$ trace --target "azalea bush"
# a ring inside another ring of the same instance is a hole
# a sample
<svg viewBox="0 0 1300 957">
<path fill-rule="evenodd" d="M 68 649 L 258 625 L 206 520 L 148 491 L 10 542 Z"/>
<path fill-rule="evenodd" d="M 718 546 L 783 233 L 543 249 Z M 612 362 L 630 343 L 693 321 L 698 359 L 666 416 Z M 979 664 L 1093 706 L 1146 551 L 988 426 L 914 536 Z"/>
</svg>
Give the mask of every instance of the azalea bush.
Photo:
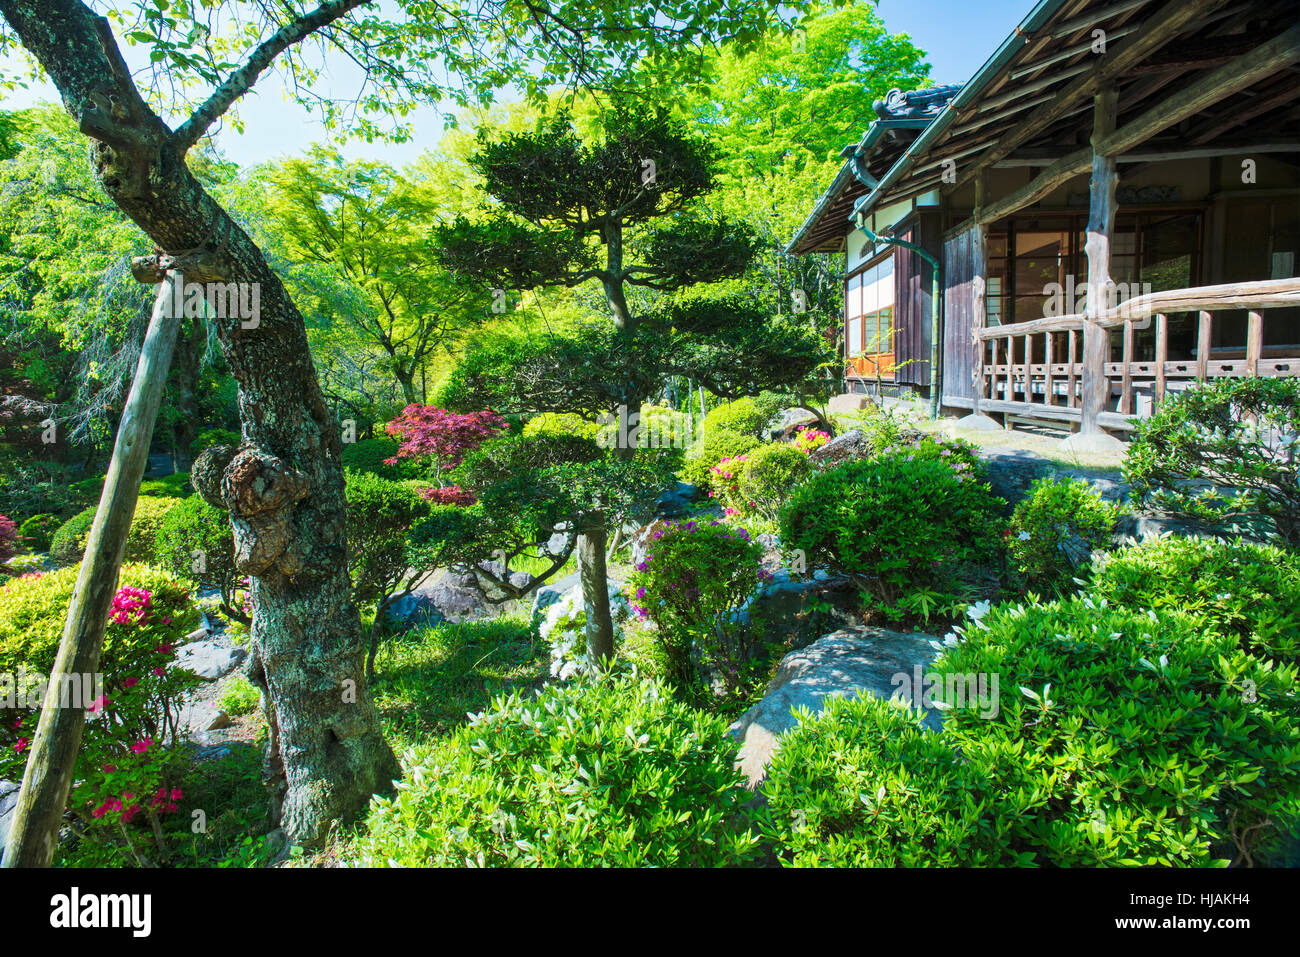
<svg viewBox="0 0 1300 957">
<path fill-rule="evenodd" d="M 1100 559 L 1093 567 L 1085 590 L 1090 594 L 1133 609 L 1177 610 L 1195 618 L 1203 628 L 1236 638 L 1244 649 L 1258 656 L 1292 664 L 1300 663 L 1300 554 L 1271 545 L 1197 538 L 1163 537 L 1129 545 Z"/>
<path fill-rule="evenodd" d="M 18 537 L 30 550 L 37 552 L 45 552 L 49 550 L 52 538 L 62 523 L 57 516 L 47 513 L 32 516 L 23 522 L 18 528 Z"/>
<path fill-rule="evenodd" d="M 123 826 L 138 818 L 172 812 L 179 798 L 177 752 L 181 698 L 200 679 L 175 664 L 177 648 L 198 623 L 198 612 L 187 585 L 163 571 L 138 564 L 126 564 L 120 572 L 120 586 L 112 602 L 100 664 L 101 685 L 81 686 L 82 702 L 88 712 L 69 802 L 78 833 L 89 839 L 132 841 Z M 73 566 L 50 573 L 25 575 L 0 588 L 0 674 L 23 676 L 23 707 L 6 709 L 0 736 L 0 778 L 20 780 L 39 715 L 36 695 L 53 666 L 79 568 Z M 78 693 L 78 686 L 65 685 L 68 694 Z"/>
<path fill-rule="evenodd" d="M 762 632 L 741 620 L 740 612 L 758 588 L 771 577 L 761 568 L 762 549 L 746 531 L 717 522 L 701 523 L 692 520 L 674 523 L 655 532 L 629 583 L 633 591 L 633 612 L 656 625 L 655 640 L 663 659 L 665 679 L 684 697 L 693 701 L 709 701 L 715 684 L 726 699 L 744 693 L 755 681 L 754 654 Z"/>
<path fill-rule="evenodd" d="M 154 553 L 157 563 L 172 574 L 185 579 L 200 587 L 214 589 L 218 592 L 220 610 L 228 619 L 248 625 L 251 618 L 244 612 L 244 602 L 247 591 L 247 577 L 235 567 L 234 542 L 228 513 L 214 507 L 196 495 L 184 500 L 166 513 L 155 532 Z"/>
<path fill-rule="evenodd" d="M 1124 461 L 1125 479 L 1132 484 L 1134 497 L 1151 505 L 1204 522 L 1214 528 L 1229 530 L 1235 525 L 1262 534 L 1273 534 L 1290 547 L 1300 547 L 1300 380 L 1284 377 L 1227 378 L 1170 396 L 1148 419 L 1139 421 Z"/>
<path fill-rule="evenodd" d="M 757 438 L 761 437 L 769 417 L 764 414 L 754 399 L 746 397 L 734 401 L 723 403 L 708 412 L 703 423 L 703 431 L 706 437 L 710 434 L 720 431 L 732 432 Z"/>
<path fill-rule="evenodd" d="M 721 429 L 705 433 L 704 438 L 687 450 L 681 470 L 682 479 L 706 491 L 712 490 L 712 469 L 725 459 L 741 456 L 760 446 L 759 440 L 750 435 Z"/>
<path fill-rule="evenodd" d="M 813 472 L 806 452 L 792 444 L 775 443 L 760 446 L 745 455 L 723 460 L 712 469 L 714 494 L 723 503 L 725 516 L 759 525 L 762 530 L 774 528 L 778 519 L 780 508 L 794 488 Z"/>
<path fill-rule="evenodd" d="M 135 562 L 150 562 L 155 560 L 156 535 L 168 513 L 181 503 L 182 499 L 165 496 L 142 496 L 138 498 L 127 538 L 124 560 Z M 93 504 L 63 524 L 52 537 L 49 557 L 62 566 L 81 561 L 98 506 Z"/>
<path fill-rule="evenodd" d="M 829 443 L 831 439 L 830 434 L 822 430 L 810 428 L 802 428 L 795 435 L 791 443 L 794 447 L 807 454 L 820 448 Z"/>
<path fill-rule="evenodd" d="M 533 699 L 515 693 L 500 697 L 442 744 L 406 756 L 407 773 L 393 799 L 375 799 L 355 855 L 362 866 L 517 867 L 676 867 L 735 866 L 752 861 L 757 847 L 742 806 L 751 798 L 734 766 L 736 750 L 724 720 L 678 703 L 661 684 L 625 673 L 596 680 L 550 684 Z"/>
<path fill-rule="evenodd" d="M 19 548 L 19 540 L 18 529 L 15 523 L 4 515 L 0 515 L 0 563 L 4 562 L 16 554 Z"/>
<path fill-rule="evenodd" d="M 581 590 L 574 590 L 548 606 L 538 629 L 539 636 L 550 648 L 550 675 L 563 681 L 578 676 L 593 675 L 606 670 L 604 666 L 593 663 L 589 655 L 585 633 L 586 613 Z M 633 615 L 632 608 L 621 587 L 610 583 L 608 593 L 616 656 L 622 651 L 628 624 Z"/>
<path fill-rule="evenodd" d="M 924 732 L 918 718 L 876 698 L 830 703 L 819 718 L 805 714 L 786 736 L 767 773 L 764 834 L 784 861 L 803 866 L 1163 866 L 1266 862 L 1296 824 L 1300 811 L 1300 744 L 1295 667 L 1270 665 L 1242 651 L 1234 639 L 1203 628 L 1196 620 L 1177 612 L 1140 612 L 1078 597 L 1039 606 L 1005 605 L 995 608 L 932 665 L 943 732 Z M 968 678 L 985 675 L 995 707 L 971 706 Z"/>
<path fill-rule="evenodd" d="M 893 615 L 912 593 L 923 592 L 937 603 L 951 602 L 963 591 L 965 581 L 983 565 L 996 560 L 1001 539 L 999 509 L 1003 503 L 991 494 L 978 469 L 956 452 L 944 457 L 945 448 L 936 443 L 915 451 L 885 453 L 878 458 L 853 461 L 813 476 L 795 488 L 780 513 L 780 539 L 792 561 L 799 560 L 808 567 L 825 566 L 852 579 L 869 597 L 873 607 Z"/>
<path fill-rule="evenodd" d="M 1016 505 L 1008 531 L 1008 545 L 1011 556 L 1029 588 L 1041 595 L 1055 595 L 1074 590 L 1074 576 L 1088 564 L 1092 550 L 1109 546 L 1122 510 L 1102 498 L 1088 482 L 1081 480 L 1056 481 L 1044 478 L 1038 480 L 1030 487 L 1027 497 Z"/>
</svg>

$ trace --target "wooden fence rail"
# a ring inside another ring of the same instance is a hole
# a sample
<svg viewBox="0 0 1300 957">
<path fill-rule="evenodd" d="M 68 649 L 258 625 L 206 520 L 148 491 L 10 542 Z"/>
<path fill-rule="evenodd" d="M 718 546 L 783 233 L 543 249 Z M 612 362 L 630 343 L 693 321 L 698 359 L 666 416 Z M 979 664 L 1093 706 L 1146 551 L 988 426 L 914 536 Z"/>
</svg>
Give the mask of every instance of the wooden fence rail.
<svg viewBox="0 0 1300 957">
<path fill-rule="evenodd" d="M 1103 332 L 1122 330 L 1122 356 L 1119 362 L 1103 361 L 1093 366 L 1079 361 L 1085 314 L 1064 315 L 975 330 L 977 354 L 975 412 L 996 412 L 1068 423 L 1082 423 L 1082 397 L 1096 389 L 1116 401 L 1115 411 L 1102 411 L 1098 417 L 1098 427 L 1125 430 L 1133 428 L 1136 380 L 1151 382 L 1152 410 L 1168 395 L 1170 380 L 1201 380 L 1238 376 L 1300 376 L 1300 356 L 1263 357 L 1263 311 L 1275 308 L 1300 307 L 1300 277 L 1165 291 L 1135 297 L 1098 313 L 1094 320 Z M 1249 311 L 1244 359 L 1210 360 L 1214 312 L 1244 309 Z M 1193 360 L 1168 359 L 1169 318 L 1170 314 L 1198 313 L 1197 346 Z M 1140 323 L 1155 320 L 1155 358 L 1150 362 L 1134 360 L 1136 336 Z M 1066 361 L 1057 362 L 1054 334 L 1066 333 Z M 1033 363 L 1033 338 L 1044 336 L 1043 363 Z M 1109 357 L 1110 348 L 1099 354 Z"/>
</svg>

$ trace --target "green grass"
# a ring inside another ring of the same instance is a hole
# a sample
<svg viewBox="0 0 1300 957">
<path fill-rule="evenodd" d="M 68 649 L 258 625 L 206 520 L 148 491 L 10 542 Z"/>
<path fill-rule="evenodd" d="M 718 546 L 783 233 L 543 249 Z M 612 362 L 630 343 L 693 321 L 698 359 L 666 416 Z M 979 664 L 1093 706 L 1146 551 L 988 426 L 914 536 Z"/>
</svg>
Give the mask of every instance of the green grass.
<svg viewBox="0 0 1300 957">
<path fill-rule="evenodd" d="M 372 691 L 384 722 L 385 733 L 395 750 L 429 743 L 433 738 L 445 736 L 467 720 L 467 713 L 482 711 L 493 697 L 516 687 L 539 687 L 549 672 L 549 651 L 529 622 L 519 619 L 501 619 L 459 624 L 447 623 L 418 630 L 385 644 L 376 665 L 377 676 Z"/>
</svg>

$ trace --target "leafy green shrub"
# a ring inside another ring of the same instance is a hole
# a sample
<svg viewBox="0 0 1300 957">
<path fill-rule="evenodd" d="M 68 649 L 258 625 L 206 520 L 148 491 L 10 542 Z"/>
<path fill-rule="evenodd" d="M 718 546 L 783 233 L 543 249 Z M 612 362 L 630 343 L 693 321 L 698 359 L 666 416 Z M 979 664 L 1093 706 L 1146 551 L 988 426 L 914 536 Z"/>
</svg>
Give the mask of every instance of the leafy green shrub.
<svg viewBox="0 0 1300 957">
<path fill-rule="evenodd" d="M 229 715 L 238 716 L 254 713 L 260 707 L 261 695 L 260 690 L 255 686 L 242 674 L 235 674 L 226 682 L 218 696 L 218 706 Z"/>
<path fill-rule="evenodd" d="M 718 431 L 734 432 L 759 438 L 768 421 L 753 399 L 746 397 L 734 401 L 725 403 L 709 411 L 704 419 L 703 430 L 705 436 Z"/>
<path fill-rule="evenodd" d="M 712 470 L 723 459 L 743 455 L 762 444 L 755 437 L 720 429 L 706 434 L 703 439 L 687 451 L 681 473 L 684 480 L 706 491 L 712 488 Z"/>
<path fill-rule="evenodd" d="M 1300 814 L 1300 741 L 1297 737 L 1296 669 L 1262 662 L 1180 613 L 1147 614 L 1076 597 L 1039 606 L 1000 606 L 931 667 L 945 726 L 941 735 L 921 734 L 918 720 L 878 701 L 836 703 L 819 719 L 804 718 L 785 738 L 764 786 L 770 808 L 763 829 L 785 858 L 799 864 L 1160 865 L 1221 863 L 1227 856 L 1249 861 L 1288 831 Z M 961 700 L 977 675 L 987 675 L 997 708 L 971 707 Z"/>
<path fill-rule="evenodd" d="M 755 683 L 752 655 L 758 632 L 739 621 L 739 611 L 767 576 L 761 568 L 763 550 L 745 531 L 715 521 L 703 525 L 692 520 L 673 524 L 655 533 L 642 562 L 638 563 L 630 581 L 635 591 L 633 611 L 655 623 L 667 681 L 690 701 L 709 700 L 711 679 L 719 679 L 728 697 L 742 694 Z"/>
<path fill-rule="evenodd" d="M 78 511 L 97 504 L 102 494 L 105 479 L 102 475 L 97 477 L 84 479 L 71 483 L 67 488 L 67 507 L 69 511 Z"/>
<path fill-rule="evenodd" d="M 950 466 L 937 458 L 889 453 L 877 459 L 852 461 L 808 479 L 794 490 L 780 514 L 780 538 L 787 552 L 802 551 L 808 565 L 826 565 L 844 574 L 869 591 L 883 610 L 893 610 L 911 591 L 949 589 L 947 596 L 971 565 L 991 560 L 998 550 L 999 501 L 968 467 Z"/>
<path fill-rule="evenodd" d="M 1229 528 L 1235 524 L 1261 532 L 1272 532 L 1292 547 L 1300 546 L 1300 402 L 1300 379 L 1279 377 L 1225 379 L 1182 392 L 1166 400 L 1152 416 L 1139 422 L 1124 462 L 1124 472 L 1135 497 L 1172 512 L 1186 515 L 1218 528 Z"/>
<path fill-rule="evenodd" d="M 385 464 L 385 460 L 398 456 L 399 440 L 389 437 L 370 438 L 343 445 L 341 460 L 344 467 L 355 472 L 365 472 L 391 480 L 416 479 L 428 479 L 428 466 L 412 459 L 400 459 L 393 465 Z"/>
<path fill-rule="evenodd" d="M 1237 638 L 1248 652 L 1294 664 L 1300 654 L 1300 555 L 1273 546 L 1192 538 L 1165 537 L 1131 544 L 1101 559 L 1093 568 L 1087 586 L 1087 593 L 1136 610 L 1179 610 L 1195 618 L 1202 626 Z"/>
<path fill-rule="evenodd" d="M 18 527 L 18 536 L 33 552 L 44 552 L 49 550 L 53 536 L 62 523 L 54 514 L 38 514 L 29 518 Z"/>
<path fill-rule="evenodd" d="M 190 474 L 186 473 L 174 473 L 159 479 L 145 481 L 141 483 L 139 494 L 145 496 L 175 498 L 185 498 L 194 494 L 194 490 L 190 482 Z"/>
<path fill-rule="evenodd" d="M 660 684 L 625 674 L 598 680 L 551 684 L 530 701 L 512 692 L 433 749 L 407 757 L 408 773 L 394 798 L 374 800 L 358 856 L 365 866 L 536 866 L 611 867 L 736 865 L 751 859 L 756 840 L 739 822 L 742 805 L 750 798 L 734 765 L 735 747 L 728 737 L 725 721 L 678 704 Z"/>
<path fill-rule="evenodd" d="M 1037 480 L 1031 487 L 1028 496 L 1016 506 L 1010 523 L 1008 544 L 1011 555 L 1030 588 L 1044 595 L 1061 594 L 1072 590 L 1076 569 L 1087 563 L 1091 551 L 1108 545 L 1121 512 L 1118 507 L 1105 501 L 1088 482 L 1081 480 L 1056 481 L 1045 478 Z"/>
<path fill-rule="evenodd" d="M 539 435 L 559 435 L 576 436 L 593 441 L 597 439 L 599 427 L 596 423 L 590 422 L 575 413 L 542 413 L 528 420 L 521 433 L 527 438 Z"/>
<path fill-rule="evenodd" d="M 155 534 L 154 551 L 157 563 L 169 572 L 205 588 L 214 588 L 219 591 L 221 612 L 232 620 L 248 625 L 250 618 L 243 610 L 243 587 L 246 577 L 235 567 L 234 542 L 228 515 L 195 495 L 177 503 L 162 519 Z"/>
<path fill-rule="evenodd" d="M 197 623 L 198 613 L 187 586 L 158 569 L 138 564 L 124 564 L 106 628 L 99 669 L 103 686 L 68 684 L 66 691 L 83 699 L 96 695 L 89 707 L 68 805 L 84 834 L 104 840 L 117 833 L 110 826 L 129 823 L 137 814 L 155 815 L 176 810 L 179 750 L 169 748 L 175 741 L 180 701 L 185 691 L 199 683 L 194 673 L 174 666 L 175 650 Z M 38 716 L 44 678 L 52 671 L 79 569 L 75 566 L 47 574 L 33 573 L 11 581 L 0 589 L 0 675 L 25 675 L 22 705 L 8 712 L 0 730 L 0 778 L 20 781 Z"/>
<path fill-rule="evenodd" d="M 197 459 L 202 452 L 211 446 L 225 446 L 238 447 L 242 441 L 242 435 L 238 432 L 220 428 L 201 430 L 191 444 L 189 451 L 191 460 Z"/>
<path fill-rule="evenodd" d="M 172 498 L 142 496 L 138 500 L 128 534 L 124 561 L 147 562 L 155 560 L 155 536 L 165 517 L 180 501 Z M 97 508 L 97 504 L 80 512 L 57 530 L 51 540 L 50 555 L 57 564 L 66 565 L 81 561 Z"/>
<path fill-rule="evenodd" d="M 796 486 L 810 475 L 812 470 L 807 453 L 790 444 L 776 443 L 762 446 L 748 453 L 736 479 L 734 501 L 728 503 L 739 510 L 742 515 L 755 514 L 767 527 L 777 523 L 781 506 Z"/>
</svg>

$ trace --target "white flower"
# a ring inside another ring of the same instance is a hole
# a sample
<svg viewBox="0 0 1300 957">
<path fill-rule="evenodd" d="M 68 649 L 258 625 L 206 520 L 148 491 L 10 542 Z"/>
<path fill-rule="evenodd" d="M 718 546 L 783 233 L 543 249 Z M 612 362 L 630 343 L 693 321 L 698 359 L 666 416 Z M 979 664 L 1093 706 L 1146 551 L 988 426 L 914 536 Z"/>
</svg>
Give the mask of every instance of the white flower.
<svg viewBox="0 0 1300 957">
<path fill-rule="evenodd" d="M 966 613 L 969 618 L 974 621 L 979 621 L 988 613 L 991 608 L 991 603 L 988 599 L 983 601 L 977 602 L 968 607 Z"/>
<path fill-rule="evenodd" d="M 1021 541 L 1026 541 L 1030 540 L 1032 536 L 1029 532 L 1025 531 L 1021 531 L 1018 535 L 1018 539 Z"/>
</svg>

